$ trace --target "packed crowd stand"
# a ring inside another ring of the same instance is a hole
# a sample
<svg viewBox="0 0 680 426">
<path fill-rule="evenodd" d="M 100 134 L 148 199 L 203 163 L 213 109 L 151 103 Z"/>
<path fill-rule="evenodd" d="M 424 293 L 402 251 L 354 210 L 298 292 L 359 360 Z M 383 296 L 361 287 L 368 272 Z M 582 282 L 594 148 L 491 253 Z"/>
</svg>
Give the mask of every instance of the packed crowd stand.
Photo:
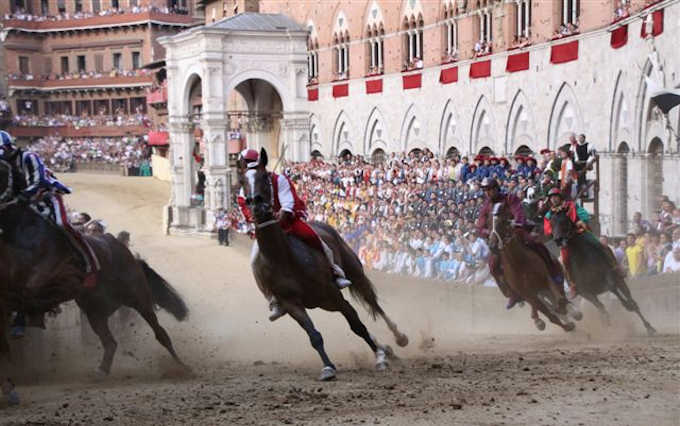
<svg viewBox="0 0 680 426">
<path fill-rule="evenodd" d="M 134 6 L 129 8 L 111 8 L 102 10 L 97 13 L 83 11 L 71 13 L 63 12 L 56 15 L 35 15 L 30 13 L 23 9 L 19 9 L 13 13 L 5 14 L 3 20 L 16 20 L 40 22 L 74 20 L 117 15 L 124 14 L 137 14 L 150 12 L 154 13 L 187 15 L 189 13 L 188 9 L 180 7 L 176 7 Z"/>
<path fill-rule="evenodd" d="M 8 80 L 28 80 L 53 81 L 68 80 L 91 79 L 111 78 L 122 77 L 136 77 L 151 76 L 153 72 L 147 69 L 134 69 L 126 70 L 114 68 L 108 71 L 76 71 L 68 73 L 64 73 L 60 74 L 56 73 L 42 74 L 37 76 L 31 73 L 12 73 L 8 74 Z"/>
<path fill-rule="evenodd" d="M 82 138 L 76 139 L 70 138 L 48 137 L 39 139 L 31 145 L 30 149 L 36 152 L 42 158 L 46 165 L 56 171 L 66 171 L 71 169 L 74 163 L 93 163 L 117 165 L 129 168 L 137 167 L 141 169 L 149 168 L 150 150 L 143 138 L 131 137 L 103 138 Z"/>
<path fill-rule="evenodd" d="M 466 157 L 454 156 L 443 160 L 426 151 L 394 154 L 381 163 L 369 164 L 360 156 L 342 158 L 334 163 L 317 160 L 289 165 L 284 171 L 295 183 L 298 193 L 307 203 L 309 220 L 324 221 L 337 228 L 359 256 L 365 267 L 385 272 L 460 283 L 494 285 L 487 266 L 488 246 L 478 235 L 475 227 L 484 199 L 480 184 L 483 177 L 495 177 L 500 182 L 502 191 L 517 194 L 528 218 L 536 218 L 549 190 L 559 184 L 560 167 L 556 153 L 543 149 L 541 159 L 520 155 L 510 159 L 479 155 L 471 161 Z M 668 198 L 661 200 L 659 218 L 652 223 L 643 220 L 637 213 L 630 234 L 619 242 L 602 236 L 602 243 L 610 246 L 630 276 L 639 276 L 680 270 L 680 211 Z M 228 220 L 238 232 L 250 232 L 249 225 L 234 210 Z M 542 221 L 537 221 L 536 232 L 543 233 Z"/>
<path fill-rule="evenodd" d="M 16 115 L 13 120 L 13 125 L 20 127 L 56 127 L 67 126 L 76 128 L 97 127 L 111 127 L 115 126 L 119 127 L 138 126 L 150 127 L 150 122 L 149 117 L 144 113 L 128 114 L 119 112 L 113 115 L 102 114 L 94 115 L 88 115 L 84 114 L 80 116 L 66 114 L 50 115 L 20 114 Z"/>
</svg>

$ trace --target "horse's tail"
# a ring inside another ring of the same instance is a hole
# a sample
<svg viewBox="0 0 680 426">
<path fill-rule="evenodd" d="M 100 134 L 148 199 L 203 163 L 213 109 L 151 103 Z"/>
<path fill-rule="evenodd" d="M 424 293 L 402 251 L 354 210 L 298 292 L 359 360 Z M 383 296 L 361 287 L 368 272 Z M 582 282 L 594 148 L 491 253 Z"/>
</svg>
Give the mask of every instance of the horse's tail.
<svg viewBox="0 0 680 426">
<path fill-rule="evenodd" d="M 173 315 L 179 321 L 185 320 L 188 315 L 188 309 L 182 298 L 178 293 L 167 281 L 148 265 L 146 261 L 142 259 L 137 259 L 143 270 L 150 287 L 154 304 L 159 306 Z"/>
<path fill-rule="evenodd" d="M 349 287 L 352 297 L 359 301 L 367 310 L 374 320 L 379 316 L 384 316 L 384 312 L 378 303 L 378 300 L 374 285 L 365 274 L 362 264 L 358 257 L 351 248 L 334 228 L 324 223 L 316 222 L 314 224 L 320 227 L 335 240 L 341 256 L 341 264 L 347 277 L 353 284 Z"/>
</svg>

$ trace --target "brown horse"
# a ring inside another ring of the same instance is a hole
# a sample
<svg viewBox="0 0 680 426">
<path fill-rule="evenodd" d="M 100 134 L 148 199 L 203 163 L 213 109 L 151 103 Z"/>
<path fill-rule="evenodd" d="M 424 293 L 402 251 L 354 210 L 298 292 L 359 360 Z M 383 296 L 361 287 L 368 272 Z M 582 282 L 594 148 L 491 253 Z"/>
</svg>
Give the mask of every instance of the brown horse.
<svg viewBox="0 0 680 426">
<path fill-rule="evenodd" d="M 572 331 L 575 327 L 568 317 L 579 320 L 583 317 L 566 299 L 563 287 L 555 284 L 543 259 L 539 255 L 524 244 L 512 225 L 509 210 L 501 203 L 497 203 L 491 213 L 492 230 L 490 237 L 490 245 L 494 250 L 498 250 L 501 264 L 507 284 L 510 288 L 531 306 L 531 317 L 539 330 L 545 330 L 545 322 L 538 316 L 538 311 L 544 314 L 550 321 L 568 331 Z"/>
<path fill-rule="evenodd" d="M 19 202 L 15 196 L 25 183 L 22 175 L 7 162 L 0 160 L 0 278 L 0 355 L 10 356 L 7 338 L 7 320 L 11 312 L 18 311 L 30 316 L 41 318 L 47 312 L 53 311 L 62 303 L 74 299 L 86 315 L 94 331 L 101 340 L 105 352 L 99 367 L 100 372 L 109 374 L 117 344 L 109 330 L 108 317 L 123 305 L 134 308 L 152 328 L 158 341 L 166 348 L 177 362 L 183 365 L 177 356 L 167 333 L 159 323 L 154 310 L 154 305 L 158 305 L 171 313 L 179 320 L 186 318 L 188 311 L 182 299 L 170 285 L 145 262 L 135 258 L 126 246 L 109 234 L 96 237 L 91 236 L 85 237 L 100 260 L 101 268 L 97 274 L 97 286 L 91 289 L 83 287 L 84 272 L 82 260 L 66 232 L 38 214 L 30 207 Z"/>
<path fill-rule="evenodd" d="M 604 306 L 599 300 L 597 296 L 608 291 L 613 293 L 619 299 L 626 310 L 634 312 L 639 316 L 649 335 L 654 335 L 656 331 L 642 314 L 627 285 L 623 273 L 619 269 L 614 256 L 610 249 L 602 245 L 591 232 L 578 233 L 575 225 L 566 214 L 566 209 L 557 212 L 553 212 L 550 217 L 554 238 L 557 245 L 568 249 L 569 257 L 566 267 L 579 295 L 596 306 L 605 324 L 610 324 L 609 316 Z"/>
<path fill-rule="evenodd" d="M 247 202 L 253 213 L 256 224 L 256 242 L 253 247 L 252 268 L 257 285 L 266 297 L 273 295 L 278 299 L 280 305 L 308 334 L 311 344 L 318 353 L 324 366 L 319 380 L 335 379 L 336 369 L 325 352 L 322 335 L 316 330 L 305 309 L 319 308 L 342 314 L 355 334 L 364 339 L 376 356 L 376 367 L 381 370 L 388 367 L 389 348 L 381 345 L 370 334 L 353 307 L 343 296 L 340 290 L 335 284 L 330 264 L 323 254 L 282 230 L 272 211 L 272 191 L 271 176 L 266 169 L 268 159 L 266 151 L 261 149 L 259 165 L 251 182 L 246 183 L 241 172 L 240 176 Z M 374 287 L 364 272 L 361 263 L 356 255 L 337 232 L 327 224 L 314 222 L 310 224 L 332 250 L 351 283 L 350 292 L 366 306 L 374 319 L 378 316 L 382 317 L 393 334 L 399 346 L 406 346 L 409 340 L 388 317 L 378 303 Z"/>
</svg>

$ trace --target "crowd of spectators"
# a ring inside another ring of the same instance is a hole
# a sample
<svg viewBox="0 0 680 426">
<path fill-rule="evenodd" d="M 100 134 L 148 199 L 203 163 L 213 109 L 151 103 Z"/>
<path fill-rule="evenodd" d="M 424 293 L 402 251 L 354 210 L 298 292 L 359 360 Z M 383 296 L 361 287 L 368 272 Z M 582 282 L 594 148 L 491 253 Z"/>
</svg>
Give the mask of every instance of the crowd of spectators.
<svg viewBox="0 0 680 426">
<path fill-rule="evenodd" d="M 484 199 L 480 184 L 484 176 L 496 177 L 500 182 L 502 191 L 515 193 L 520 199 L 527 217 L 534 218 L 549 190 L 558 184 L 554 167 L 555 154 L 547 150 L 541 159 L 521 155 L 510 159 L 479 155 L 472 160 L 454 155 L 446 159 L 438 159 L 428 151 L 394 154 L 381 161 L 371 165 L 360 156 L 343 158 L 333 164 L 315 158 L 309 162 L 290 164 L 284 171 L 295 183 L 298 193 L 308 206 L 308 219 L 326 222 L 335 227 L 358 254 L 365 267 L 385 272 L 460 283 L 493 285 L 486 263 L 489 250 L 484 240 L 478 237 L 475 227 Z M 640 235 L 649 255 L 649 273 L 665 271 L 662 260 L 668 259 L 668 253 L 675 253 L 675 265 L 668 270 L 678 270 L 680 265 L 680 244 L 677 237 L 671 238 L 672 228 L 680 236 L 680 211 L 668 200 L 663 203 L 663 214 L 656 226 L 662 226 L 664 237 L 659 236 L 643 227 Z M 240 232 L 248 231 L 248 225 L 242 220 L 233 226 Z M 616 251 L 617 257 L 628 267 L 628 257 Z M 636 262 L 631 270 L 632 277 L 640 274 Z M 615 244 L 614 251 L 626 246 L 626 240 Z M 676 252 L 668 251 L 670 240 L 675 241 Z M 537 221 L 537 232 L 542 232 L 541 222 Z"/>
<path fill-rule="evenodd" d="M 559 28 L 555 32 L 553 35 L 553 40 L 571 36 L 579 33 L 578 24 L 566 23 L 568 24 L 561 24 Z"/>
<path fill-rule="evenodd" d="M 65 11 L 54 15 L 35 15 L 23 9 L 19 9 L 13 13 L 4 14 L 4 20 L 16 20 L 40 22 L 51 21 L 59 21 L 109 16 L 124 14 L 135 14 L 151 12 L 153 13 L 174 14 L 180 14 L 185 15 L 189 13 L 189 9 L 175 6 L 171 8 L 167 7 L 145 6 L 135 6 L 128 8 L 110 8 L 99 11 L 98 13 L 85 11 L 81 11 L 70 13 Z"/>
<path fill-rule="evenodd" d="M 626 237 L 617 242 L 611 242 L 605 237 L 604 243 L 611 247 L 622 267 L 633 277 L 655 275 L 655 274 L 680 271 L 680 209 L 670 200 L 664 196 L 661 200 L 658 215 L 652 222 L 645 220 L 638 211 L 634 215 L 631 228 Z"/>
<path fill-rule="evenodd" d="M 71 169 L 74 163 L 94 163 L 120 165 L 129 168 L 143 168 L 149 164 L 150 150 L 143 138 L 131 137 L 103 138 L 71 138 L 47 137 L 39 139 L 31 145 L 30 149 L 39 154 L 47 166 L 57 171 L 67 171 Z"/>
<path fill-rule="evenodd" d="M 13 121 L 13 125 L 20 127 L 56 127 L 67 126 L 77 128 L 96 127 L 105 126 L 109 127 L 116 126 L 120 127 L 135 126 L 150 126 L 150 121 L 147 115 L 142 113 L 132 114 L 125 114 L 120 111 L 113 115 L 102 114 L 94 115 L 84 115 L 78 116 L 65 114 L 51 115 L 21 114 L 15 115 Z"/>
<path fill-rule="evenodd" d="M 8 74 L 8 80 L 48 80 L 52 81 L 65 80 L 88 79 L 113 78 L 118 77 L 135 77 L 152 75 L 153 71 L 146 69 L 133 69 L 129 70 L 113 69 L 107 72 L 101 71 L 88 71 L 90 72 L 81 71 L 63 74 L 58 74 L 54 73 L 37 75 L 30 73 L 25 74 L 21 73 L 12 73 Z"/>
<path fill-rule="evenodd" d="M 473 57 L 478 57 L 487 55 L 491 54 L 492 50 L 492 46 L 490 42 L 488 41 L 482 40 L 478 40 L 475 44 L 473 48 Z"/>
</svg>

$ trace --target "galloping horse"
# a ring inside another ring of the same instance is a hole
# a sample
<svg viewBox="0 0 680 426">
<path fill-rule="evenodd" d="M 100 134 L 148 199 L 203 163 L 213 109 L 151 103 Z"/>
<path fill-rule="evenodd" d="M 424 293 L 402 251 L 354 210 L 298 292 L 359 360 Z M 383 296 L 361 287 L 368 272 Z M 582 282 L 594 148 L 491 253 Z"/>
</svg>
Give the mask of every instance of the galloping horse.
<svg viewBox="0 0 680 426">
<path fill-rule="evenodd" d="M 371 336 L 355 310 L 343 296 L 340 290 L 335 284 L 329 263 L 323 254 L 283 231 L 273 214 L 271 175 L 266 170 L 268 159 L 266 151 L 262 149 L 253 185 L 246 183 L 240 174 L 247 202 L 255 218 L 256 242 L 253 247 L 252 268 L 257 285 L 266 296 L 275 295 L 280 305 L 308 334 L 311 344 L 320 356 L 324 366 L 319 379 L 323 381 L 335 379 L 336 369 L 325 351 L 322 337 L 307 314 L 306 309 L 321 308 L 327 311 L 340 312 L 346 319 L 354 333 L 364 339 L 376 356 L 376 367 L 380 370 L 387 368 L 389 349 L 381 345 Z M 378 316 L 382 317 L 393 334 L 399 346 L 407 346 L 408 337 L 401 333 L 379 305 L 373 285 L 364 272 L 361 263 L 356 255 L 337 232 L 327 224 L 311 222 L 313 228 L 333 251 L 348 279 L 352 281 L 350 292 L 366 306 L 374 319 Z"/>
<path fill-rule="evenodd" d="M 610 291 L 618 297 L 625 309 L 636 312 L 650 335 L 654 334 L 656 331 L 644 317 L 632 296 L 622 273 L 618 269 L 614 256 L 605 252 L 608 248 L 603 246 L 592 234 L 578 233 L 575 225 L 569 218 L 564 209 L 558 212 L 553 212 L 550 218 L 554 240 L 559 247 L 566 247 L 569 253 L 568 272 L 579 294 L 596 306 L 606 324 L 610 322 L 608 314 L 603 304 L 598 300 L 597 296 L 605 292 Z"/>
<path fill-rule="evenodd" d="M 182 299 L 172 287 L 144 261 L 136 259 L 126 246 L 109 234 L 96 237 L 90 236 L 85 237 L 100 260 L 101 268 L 97 275 L 97 284 L 95 288 L 83 288 L 84 275 L 81 258 L 65 231 L 42 217 L 31 208 L 17 201 L 16 195 L 25 185 L 23 175 L 6 162 L 0 160 L 0 267 L 0 355 L 10 356 L 7 338 L 7 322 L 10 312 L 17 311 L 39 317 L 55 309 L 62 303 L 74 299 L 86 315 L 94 332 L 98 335 L 105 351 L 98 370 L 105 374 L 109 373 L 117 345 L 109 329 L 108 317 L 123 305 L 134 308 L 153 329 L 156 338 L 170 353 L 177 362 L 183 365 L 175 352 L 168 334 L 159 323 L 154 310 L 154 305 L 160 306 L 180 320 L 187 318 L 188 310 Z"/>
<path fill-rule="evenodd" d="M 567 331 L 572 331 L 575 327 L 573 323 L 569 321 L 568 316 L 578 321 L 583 317 L 566 299 L 563 287 L 555 284 L 543 259 L 536 253 L 525 245 L 513 228 L 509 211 L 502 203 L 496 203 L 491 213 L 492 230 L 490 237 L 490 244 L 491 248 L 499 251 L 500 260 L 508 286 L 531 306 L 531 316 L 538 330 L 545 330 L 545 323 L 538 315 L 538 311 L 542 312 L 550 321 Z"/>
</svg>

